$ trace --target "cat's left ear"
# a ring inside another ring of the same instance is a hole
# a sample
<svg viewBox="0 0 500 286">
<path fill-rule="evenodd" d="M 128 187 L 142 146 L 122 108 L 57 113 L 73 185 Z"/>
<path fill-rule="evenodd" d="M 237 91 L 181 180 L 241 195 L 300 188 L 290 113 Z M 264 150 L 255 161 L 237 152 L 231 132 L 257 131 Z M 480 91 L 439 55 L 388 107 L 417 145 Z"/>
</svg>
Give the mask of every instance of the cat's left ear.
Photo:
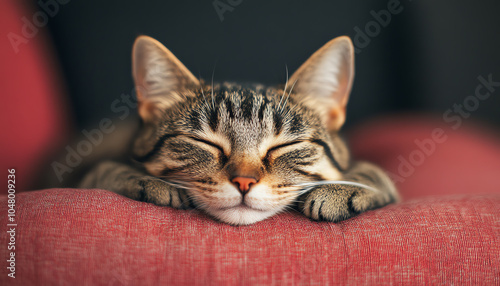
<svg viewBox="0 0 500 286">
<path fill-rule="evenodd" d="M 157 119 L 165 109 L 181 99 L 189 93 L 188 90 L 199 86 L 200 84 L 198 80 L 166 47 L 156 40 L 147 36 L 139 36 L 134 43 L 132 54 L 132 69 L 139 105 L 138 107 L 140 116 L 147 122 L 151 122 Z"/>
<path fill-rule="evenodd" d="M 354 77 L 354 48 L 351 39 L 346 36 L 341 36 L 330 41 L 312 55 L 290 78 L 288 88 L 289 90 L 294 82 L 293 92 L 298 100 L 314 109 L 318 110 L 321 114 L 327 127 L 333 131 L 339 130 L 345 121 L 345 112 Z"/>
</svg>

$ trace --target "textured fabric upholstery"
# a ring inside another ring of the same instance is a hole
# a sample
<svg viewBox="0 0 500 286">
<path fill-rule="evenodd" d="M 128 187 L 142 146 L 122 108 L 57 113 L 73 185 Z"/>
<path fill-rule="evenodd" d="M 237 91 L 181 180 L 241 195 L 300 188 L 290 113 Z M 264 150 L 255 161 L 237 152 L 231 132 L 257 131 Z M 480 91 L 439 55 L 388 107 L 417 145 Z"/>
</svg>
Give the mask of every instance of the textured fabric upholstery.
<svg viewBox="0 0 500 286">
<path fill-rule="evenodd" d="M 362 214 L 355 218 L 339 223 L 312 222 L 299 214 L 292 213 L 282 214 L 251 226 L 235 227 L 219 223 L 196 211 L 182 211 L 134 201 L 106 191 L 89 190 L 53 189 L 19 194 L 17 206 L 18 220 L 16 250 L 16 285 L 245 285 L 284 285 L 391 284 L 497 285 L 499 281 L 500 196 L 460 195 L 415 199 Z M 0 284 L 12 282 L 3 266 Z M 0 213 L 6 213 L 6 198 L 0 199 Z M 7 236 L 2 235 L 1 245 L 7 245 Z M 8 254 L 4 246 L 0 252 L 4 259 Z"/>
</svg>

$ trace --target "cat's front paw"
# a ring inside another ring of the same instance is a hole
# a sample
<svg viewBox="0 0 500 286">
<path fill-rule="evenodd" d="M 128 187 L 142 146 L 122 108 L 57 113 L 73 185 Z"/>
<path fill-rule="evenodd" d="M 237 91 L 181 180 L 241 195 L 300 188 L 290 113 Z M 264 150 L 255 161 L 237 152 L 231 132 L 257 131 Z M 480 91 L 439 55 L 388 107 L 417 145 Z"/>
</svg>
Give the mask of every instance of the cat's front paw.
<svg viewBox="0 0 500 286">
<path fill-rule="evenodd" d="M 364 189 L 359 187 L 344 185 L 336 185 L 330 184 L 316 187 L 316 188 L 302 196 L 299 200 L 299 209 L 308 217 L 315 220 L 338 222 L 352 217 L 365 211 L 383 206 L 383 196 L 375 190 Z"/>
<path fill-rule="evenodd" d="M 161 206 L 168 206 L 179 209 L 185 209 L 192 208 L 192 206 L 188 196 L 185 191 L 186 190 L 179 189 L 169 183 L 154 177 L 147 176 L 142 178 L 138 179 L 138 188 L 140 188 L 141 197 L 139 199 L 143 201 L 149 202 Z"/>
</svg>

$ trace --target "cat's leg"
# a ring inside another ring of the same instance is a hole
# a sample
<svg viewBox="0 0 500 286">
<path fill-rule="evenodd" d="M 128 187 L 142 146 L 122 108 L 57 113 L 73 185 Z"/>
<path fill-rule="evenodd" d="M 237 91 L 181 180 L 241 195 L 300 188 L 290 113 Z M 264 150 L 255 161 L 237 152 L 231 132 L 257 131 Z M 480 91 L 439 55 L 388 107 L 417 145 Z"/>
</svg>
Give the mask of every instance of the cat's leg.
<svg viewBox="0 0 500 286">
<path fill-rule="evenodd" d="M 185 191 L 176 187 L 172 184 L 158 178 L 148 175 L 143 172 L 125 164 L 111 161 L 104 161 L 97 165 L 87 173 L 79 185 L 80 188 L 96 188 L 108 190 L 135 200 L 148 202 L 162 206 L 170 206 L 176 208 L 184 209 L 193 207 Z"/>
<path fill-rule="evenodd" d="M 336 222 L 347 219 L 365 211 L 381 207 L 399 200 L 399 197 L 394 185 L 385 172 L 378 167 L 370 163 L 364 162 L 356 162 L 344 175 L 342 180 L 362 184 L 368 186 L 368 188 L 357 185 L 337 184 L 331 184 L 319 185 L 315 187 L 309 192 L 303 195 L 299 199 L 299 208 L 306 216 L 316 220 L 323 220 Z"/>
</svg>

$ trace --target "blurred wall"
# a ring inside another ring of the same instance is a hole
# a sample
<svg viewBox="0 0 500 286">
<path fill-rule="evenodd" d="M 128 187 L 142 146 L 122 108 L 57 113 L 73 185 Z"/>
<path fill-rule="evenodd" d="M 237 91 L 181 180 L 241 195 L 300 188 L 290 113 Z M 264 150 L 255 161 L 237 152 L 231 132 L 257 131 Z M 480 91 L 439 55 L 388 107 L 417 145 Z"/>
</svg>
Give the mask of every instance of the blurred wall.
<svg viewBox="0 0 500 286">
<path fill-rule="evenodd" d="M 64 2 L 49 20 L 49 28 L 55 42 L 66 77 L 79 127 L 84 128 L 113 113 L 109 105 L 122 94 L 130 94 L 133 87 L 130 64 L 131 47 L 136 35 L 145 34 L 156 38 L 167 46 L 196 76 L 209 80 L 215 68 L 215 81 L 245 81 L 282 84 L 285 80 L 285 64 L 291 73 L 317 49 L 331 39 L 340 35 L 351 35 L 358 50 L 356 57 L 356 77 L 348 111 L 347 127 L 374 117 L 392 112 L 432 112 L 439 116 L 474 93 L 480 76 L 500 81 L 500 19 L 497 14 L 500 9 L 500 2 L 495 0 L 475 1 L 433 1 L 429 0 L 407 1 L 273 1 L 227 0 L 205 1 L 79 1 L 59 0 Z M 495 125 L 500 124 L 500 88 L 470 113 L 469 118 Z M 40 9 L 47 9 L 47 3 L 42 0 L 38 5 Z"/>
</svg>

